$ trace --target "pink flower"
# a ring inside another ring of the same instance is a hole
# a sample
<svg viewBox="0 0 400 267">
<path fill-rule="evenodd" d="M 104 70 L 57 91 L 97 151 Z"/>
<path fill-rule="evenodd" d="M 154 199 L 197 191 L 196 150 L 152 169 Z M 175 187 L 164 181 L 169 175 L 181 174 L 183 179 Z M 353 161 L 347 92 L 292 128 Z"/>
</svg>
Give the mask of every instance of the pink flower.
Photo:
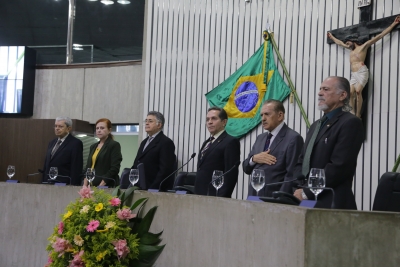
<svg viewBox="0 0 400 267">
<path fill-rule="evenodd" d="M 101 223 L 97 220 L 92 220 L 92 222 L 91 220 L 86 228 L 87 231 L 89 232 L 93 232 L 97 229 L 100 224 Z"/>
<path fill-rule="evenodd" d="M 53 249 L 57 252 L 60 252 L 59 257 L 63 255 L 65 251 L 73 247 L 68 243 L 68 241 L 62 238 L 56 237 L 56 241 L 52 244 Z"/>
<path fill-rule="evenodd" d="M 111 242 L 115 247 L 116 252 L 117 252 L 118 259 L 124 258 L 130 251 L 128 246 L 126 240 L 118 240 Z"/>
<path fill-rule="evenodd" d="M 60 236 L 63 232 L 64 228 L 64 224 L 61 220 L 61 222 L 59 222 L 58 227 L 58 234 L 60 234 Z"/>
<path fill-rule="evenodd" d="M 121 200 L 118 198 L 113 198 L 110 200 L 109 201 L 112 207 L 113 206 L 119 206 L 121 204 Z"/>
<path fill-rule="evenodd" d="M 50 267 L 50 266 L 53 261 L 49 255 L 48 257 L 48 261 L 46 265 L 43 267 Z"/>
<path fill-rule="evenodd" d="M 121 220 L 125 220 L 129 221 L 129 219 L 137 217 L 136 216 L 136 214 L 132 214 L 130 209 L 129 208 L 125 208 L 121 210 L 118 210 L 117 213 L 117 217 Z"/>
<path fill-rule="evenodd" d="M 82 259 L 82 256 L 84 252 L 83 250 L 81 251 L 80 252 L 75 254 L 73 259 L 70 262 L 70 263 L 69 267 L 85 267 L 85 264 Z"/>
<path fill-rule="evenodd" d="M 91 198 L 94 191 L 92 191 L 91 192 L 90 187 L 84 185 L 80 191 L 78 193 L 80 194 L 81 198 Z"/>
</svg>

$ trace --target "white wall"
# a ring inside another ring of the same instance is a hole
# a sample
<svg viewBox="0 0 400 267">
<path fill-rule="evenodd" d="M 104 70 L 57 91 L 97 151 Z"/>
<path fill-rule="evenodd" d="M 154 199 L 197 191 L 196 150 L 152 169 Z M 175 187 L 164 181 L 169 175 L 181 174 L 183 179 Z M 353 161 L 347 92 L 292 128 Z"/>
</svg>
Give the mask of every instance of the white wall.
<svg viewBox="0 0 400 267">
<path fill-rule="evenodd" d="M 178 159 L 184 163 L 193 152 L 198 152 L 201 144 L 208 135 L 204 122 L 208 106 L 204 94 L 219 84 L 247 60 L 262 43 L 262 32 L 267 22 L 272 25 L 278 47 L 311 123 L 322 115 L 316 108 L 315 97 L 320 84 L 324 78 L 331 75 L 350 77 L 349 60 L 349 52 L 335 45 L 327 45 L 326 40 L 326 31 L 356 24 L 359 20 L 359 11 L 356 6 L 358 1 L 336 1 L 252 0 L 248 3 L 243 0 L 222 1 L 218 0 L 147 0 L 147 30 L 145 54 L 145 82 L 144 113 L 150 110 L 158 110 L 166 116 L 165 132 L 176 143 Z M 398 89 L 400 83 L 399 74 L 399 32 L 395 31 L 376 44 L 371 50 L 368 110 L 366 114 L 366 140 L 360 152 L 355 179 L 355 191 L 358 208 L 368 210 L 372 207 L 373 199 L 380 174 L 391 170 L 400 151 L 400 144 L 397 140 L 397 125 L 400 119 L 399 104 L 400 96 Z M 307 129 L 298 107 L 287 100 L 284 104 L 286 109 L 286 124 L 305 137 Z M 400 5 L 398 1 L 373 1 L 373 20 L 400 13 Z M 246 158 L 257 135 L 263 132 L 261 125 L 241 140 L 241 160 Z M 247 198 L 247 189 L 248 177 L 241 172 L 237 189 L 234 193 L 234 198 Z M 189 165 L 189 170 L 196 170 L 196 160 Z M 282 68 L 278 65 L 279 72 L 283 73 Z"/>
<path fill-rule="evenodd" d="M 142 65 L 135 65 L 93 68 L 83 68 L 78 66 L 72 69 L 68 66 L 64 69 L 37 69 L 34 102 L 34 113 L 33 118 L 48 119 L 53 119 L 59 116 L 65 116 L 94 123 L 100 118 L 105 117 L 111 120 L 112 124 L 137 123 L 142 120 L 141 113 L 143 109 L 142 95 L 143 87 L 140 82 L 142 78 Z"/>
</svg>

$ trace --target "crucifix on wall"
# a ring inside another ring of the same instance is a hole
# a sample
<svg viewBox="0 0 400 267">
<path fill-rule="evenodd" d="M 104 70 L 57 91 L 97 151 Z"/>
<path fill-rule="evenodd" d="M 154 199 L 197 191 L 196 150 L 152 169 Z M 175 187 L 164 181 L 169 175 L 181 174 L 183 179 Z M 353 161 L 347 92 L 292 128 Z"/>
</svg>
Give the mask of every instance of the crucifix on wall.
<svg viewBox="0 0 400 267">
<path fill-rule="evenodd" d="M 360 118 L 363 112 L 363 108 L 362 104 L 367 95 L 367 93 L 363 90 L 368 81 L 369 75 L 368 65 L 369 51 L 369 47 L 381 39 L 387 34 L 397 27 L 400 22 L 400 16 L 396 15 L 376 20 L 371 20 L 372 14 L 372 5 L 360 7 L 360 24 L 333 30 L 327 33 L 328 39 L 328 44 L 336 43 L 338 45 L 351 50 L 350 55 L 351 74 L 350 79 L 351 90 L 350 97 L 350 105 L 354 114 Z M 371 38 L 370 37 L 371 35 L 377 35 Z"/>
</svg>

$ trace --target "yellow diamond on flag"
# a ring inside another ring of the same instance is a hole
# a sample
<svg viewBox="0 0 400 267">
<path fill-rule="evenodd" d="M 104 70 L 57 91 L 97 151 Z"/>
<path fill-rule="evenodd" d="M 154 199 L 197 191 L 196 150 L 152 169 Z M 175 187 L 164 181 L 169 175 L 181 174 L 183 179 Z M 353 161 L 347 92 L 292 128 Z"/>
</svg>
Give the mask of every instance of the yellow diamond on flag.
<svg viewBox="0 0 400 267">
<path fill-rule="evenodd" d="M 230 118 L 249 118 L 254 117 L 257 113 L 259 107 L 262 103 L 264 98 L 265 93 L 267 89 L 264 83 L 264 77 L 263 73 L 257 75 L 247 76 L 243 76 L 239 78 L 224 108 Z M 274 71 L 270 70 L 268 73 L 268 82 L 270 79 Z"/>
</svg>

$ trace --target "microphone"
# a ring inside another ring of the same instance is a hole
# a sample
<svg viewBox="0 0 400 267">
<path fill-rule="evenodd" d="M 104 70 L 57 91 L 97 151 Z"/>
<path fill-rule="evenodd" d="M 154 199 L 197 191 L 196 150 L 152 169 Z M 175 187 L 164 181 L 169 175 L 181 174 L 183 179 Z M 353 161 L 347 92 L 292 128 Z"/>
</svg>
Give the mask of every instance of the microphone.
<svg viewBox="0 0 400 267">
<path fill-rule="evenodd" d="M 209 190 L 209 185 L 215 180 L 227 174 L 240 165 L 241 161 L 239 159 L 230 169 L 214 179 L 211 179 L 211 180 L 208 185 L 208 192 Z M 208 193 L 207 195 L 209 195 Z"/>
<path fill-rule="evenodd" d="M 296 181 L 300 180 L 304 180 L 305 178 L 305 176 L 301 174 L 301 176 L 300 174 L 297 178 L 290 180 L 286 181 L 278 182 L 273 183 L 265 184 L 266 188 L 268 186 L 276 185 L 279 185 L 287 183 Z"/>
<path fill-rule="evenodd" d="M 335 194 L 333 188 L 327 187 L 316 187 L 302 186 L 298 186 L 300 187 L 304 189 L 304 188 L 313 189 L 317 189 L 328 190 L 332 192 L 332 196 L 331 209 L 334 209 L 335 208 L 334 204 Z"/>
<path fill-rule="evenodd" d="M 162 189 L 162 185 L 167 179 L 173 175 L 178 171 L 180 170 L 190 162 L 196 155 L 196 153 L 193 153 L 190 158 L 186 163 L 176 170 L 169 175 L 161 181 L 160 185 L 159 186 L 159 190 L 157 191 L 161 192 L 165 192 L 167 190 Z"/>
</svg>

